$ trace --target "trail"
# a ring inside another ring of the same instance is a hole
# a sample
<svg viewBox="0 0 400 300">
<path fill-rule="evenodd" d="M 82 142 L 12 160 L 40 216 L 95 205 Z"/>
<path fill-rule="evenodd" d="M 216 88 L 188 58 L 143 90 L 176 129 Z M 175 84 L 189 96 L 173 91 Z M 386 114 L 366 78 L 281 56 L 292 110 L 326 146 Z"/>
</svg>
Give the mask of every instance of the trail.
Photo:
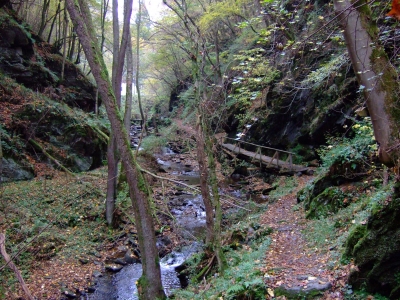
<svg viewBox="0 0 400 300">
<path fill-rule="evenodd" d="M 260 223 L 266 224 L 275 230 L 271 235 L 271 245 L 265 257 L 264 278 L 266 283 L 269 288 L 269 299 L 277 299 L 272 297 L 280 291 L 284 290 L 289 294 L 310 293 L 311 290 L 325 290 L 319 299 L 344 299 L 343 291 L 348 274 L 348 267 L 339 268 L 335 265 L 331 263 L 336 259 L 332 257 L 334 249 L 319 249 L 312 245 L 305 235 L 309 229 L 313 221 L 305 219 L 305 213 L 301 205 L 297 205 L 296 191 L 283 197 L 270 205 L 260 219 Z M 297 190 L 311 180 L 312 176 L 303 176 L 298 178 L 299 184 Z"/>
</svg>

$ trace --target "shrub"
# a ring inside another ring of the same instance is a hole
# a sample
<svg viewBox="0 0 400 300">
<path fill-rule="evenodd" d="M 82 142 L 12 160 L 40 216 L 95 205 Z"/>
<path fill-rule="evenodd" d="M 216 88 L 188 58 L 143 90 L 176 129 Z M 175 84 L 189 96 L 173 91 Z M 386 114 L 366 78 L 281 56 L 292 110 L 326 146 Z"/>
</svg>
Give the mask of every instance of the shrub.
<svg viewBox="0 0 400 300">
<path fill-rule="evenodd" d="M 322 167 L 325 169 L 330 169 L 330 174 L 350 175 L 356 172 L 364 172 L 371 168 L 371 163 L 374 153 L 377 149 L 377 145 L 373 133 L 371 119 L 367 116 L 363 121 L 358 121 L 351 127 L 353 138 L 341 137 L 332 137 L 328 138 L 328 145 L 322 147 L 317 151 L 320 156 L 322 163 Z"/>
</svg>

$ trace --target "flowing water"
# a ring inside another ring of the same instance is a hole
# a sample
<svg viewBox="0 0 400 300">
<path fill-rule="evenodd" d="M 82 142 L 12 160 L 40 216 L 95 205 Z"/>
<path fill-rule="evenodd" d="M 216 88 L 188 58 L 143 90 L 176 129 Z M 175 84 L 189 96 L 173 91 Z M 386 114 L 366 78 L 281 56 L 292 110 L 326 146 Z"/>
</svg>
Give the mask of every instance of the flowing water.
<svg viewBox="0 0 400 300">
<path fill-rule="evenodd" d="M 138 299 L 137 293 L 136 282 L 140 277 L 142 273 L 142 266 L 139 262 L 125 266 L 122 270 L 117 273 L 104 273 L 102 277 L 96 279 L 96 289 L 94 293 L 87 296 L 82 299 L 103 300 L 111 300 L 115 299 L 126 300 L 133 300 Z M 189 238 L 201 236 L 205 230 L 205 213 L 201 196 L 197 195 L 182 193 L 171 199 L 171 212 L 175 217 L 179 226 L 182 228 L 183 235 Z M 173 290 L 181 288 L 183 284 L 176 270 L 190 255 L 200 250 L 202 245 L 194 241 L 190 246 L 186 246 L 181 249 L 173 251 L 160 261 L 163 287 L 167 295 L 170 295 Z M 189 167 L 181 164 L 158 158 L 158 162 L 160 166 L 172 174 L 178 176 L 178 179 L 190 185 L 196 185 L 199 181 L 199 176 L 197 172 L 193 172 Z M 168 150 L 168 154 L 173 155 L 174 153 Z"/>
<path fill-rule="evenodd" d="M 140 277 L 142 273 L 142 265 L 138 263 L 125 266 L 120 272 L 113 274 L 109 273 L 105 273 L 104 276 L 98 279 L 95 292 L 86 299 L 101 300 L 134 300 L 138 299 L 136 282 Z M 170 295 L 173 290 L 181 288 L 182 284 L 178 274 L 175 269 L 179 266 L 192 254 L 200 249 L 202 247 L 197 243 L 193 243 L 192 245 L 184 248 L 179 251 L 174 251 L 162 259 L 160 264 L 161 268 L 163 286 L 167 295 Z"/>
</svg>

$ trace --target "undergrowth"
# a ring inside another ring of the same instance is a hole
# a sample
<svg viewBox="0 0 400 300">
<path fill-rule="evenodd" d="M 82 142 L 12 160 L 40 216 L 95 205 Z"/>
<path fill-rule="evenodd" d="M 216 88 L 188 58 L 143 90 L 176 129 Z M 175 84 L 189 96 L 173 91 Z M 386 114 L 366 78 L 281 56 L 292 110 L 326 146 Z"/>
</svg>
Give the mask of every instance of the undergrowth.
<svg viewBox="0 0 400 300">
<path fill-rule="evenodd" d="M 264 255 L 270 244 L 270 240 L 268 238 L 250 245 L 244 245 L 240 250 L 229 250 L 225 253 L 228 263 L 228 268 L 223 275 L 216 273 L 210 278 L 202 282 L 204 283 L 191 285 L 185 290 L 180 290 L 176 292 L 174 299 L 265 299 L 266 290 L 266 286 L 263 280 L 263 274 L 261 270 L 264 264 L 263 259 Z M 192 263 L 199 263 L 198 259 L 194 258 Z"/>
<path fill-rule="evenodd" d="M 105 168 L 99 175 L 99 170 L 81 175 L 75 178 L 61 174 L 50 180 L 44 179 L 36 179 L 29 181 L 2 184 L 0 207 L 0 232 L 6 233 L 6 250 L 21 271 L 26 280 L 32 268 L 40 261 L 45 261 L 57 256 L 60 259 L 74 258 L 79 255 L 93 251 L 102 243 L 111 240 L 113 232 L 108 229 L 104 220 L 104 207 L 103 202 L 106 177 Z M 0 294 L 8 289 L 13 290 L 18 283 L 14 274 L 6 268 L 1 272 Z M 5 261 L 0 261 L 1 268 Z"/>
</svg>

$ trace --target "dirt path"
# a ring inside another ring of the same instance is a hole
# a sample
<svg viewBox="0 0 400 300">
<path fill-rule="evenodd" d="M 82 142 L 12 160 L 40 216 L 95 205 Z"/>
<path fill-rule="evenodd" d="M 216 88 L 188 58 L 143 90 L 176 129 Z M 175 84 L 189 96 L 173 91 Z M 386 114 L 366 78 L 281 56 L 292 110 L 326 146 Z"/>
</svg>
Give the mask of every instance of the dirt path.
<svg viewBox="0 0 400 300">
<path fill-rule="evenodd" d="M 297 205 L 296 194 L 294 192 L 283 197 L 269 206 L 267 211 L 262 216 L 260 222 L 269 226 L 275 230 L 271 235 L 271 245 L 265 257 L 264 277 L 269 289 L 268 288 L 269 299 L 286 299 L 285 296 L 274 298 L 277 294 L 282 294 L 282 290 L 287 295 L 295 295 L 301 293 L 312 293 L 312 290 L 325 290 L 319 299 L 344 299 L 342 289 L 345 285 L 345 281 L 348 271 L 345 266 L 341 271 L 335 266 L 328 267 L 329 263 L 332 259 L 330 249 L 321 249 L 313 248 L 307 240 L 304 233 L 307 229 L 307 224 L 311 221 L 304 218 L 305 213 L 301 206 Z M 312 176 L 303 176 L 299 178 L 299 187 L 304 186 L 307 181 L 311 180 Z"/>
</svg>

